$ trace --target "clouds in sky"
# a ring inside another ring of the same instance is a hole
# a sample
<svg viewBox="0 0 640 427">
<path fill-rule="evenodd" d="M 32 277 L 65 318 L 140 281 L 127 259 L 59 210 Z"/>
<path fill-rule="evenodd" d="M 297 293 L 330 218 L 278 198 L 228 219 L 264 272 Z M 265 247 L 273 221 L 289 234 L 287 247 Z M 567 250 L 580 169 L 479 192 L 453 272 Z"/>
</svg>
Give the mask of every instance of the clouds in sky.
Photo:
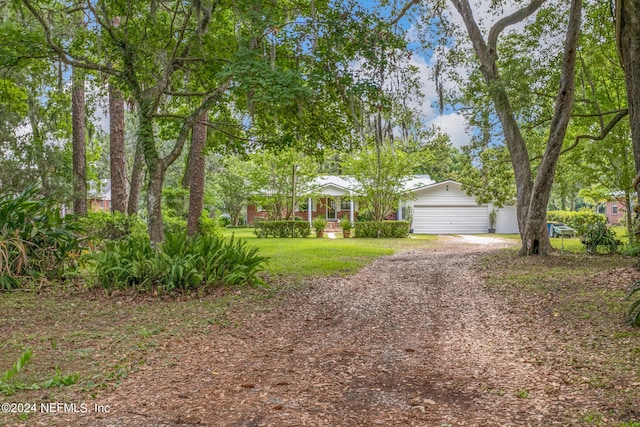
<svg viewBox="0 0 640 427">
<path fill-rule="evenodd" d="M 459 113 L 450 111 L 441 116 L 435 107 L 438 100 L 438 96 L 433 77 L 432 67 L 433 69 L 434 56 L 431 57 L 432 62 L 428 62 L 424 56 L 420 55 L 414 55 L 411 60 L 411 64 L 417 68 L 422 92 L 426 96 L 422 104 L 412 106 L 420 111 L 427 127 L 434 125 L 440 128 L 442 132 L 449 135 L 452 145 L 458 148 L 469 143 L 471 138 L 466 129 L 466 121 Z"/>
<path fill-rule="evenodd" d="M 439 127 L 443 132 L 448 134 L 454 147 L 460 147 L 469 143 L 472 136 L 467 132 L 467 125 L 463 116 L 454 111 L 446 111 L 441 117 L 434 107 L 438 101 L 438 97 L 433 76 L 433 68 L 437 59 L 437 53 L 423 51 L 412 57 L 411 62 L 417 68 L 422 89 L 425 96 L 424 104 L 416 107 L 421 113 L 427 125 L 434 125 Z M 471 0 L 471 5 L 475 19 L 479 26 L 485 38 L 489 30 L 498 20 L 514 13 L 524 5 L 520 2 L 514 1 L 501 2 L 497 5 L 485 0 Z M 460 28 L 464 28 L 464 23 L 461 17 L 448 1 L 445 13 L 450 22 Z M 404 23 L 407 27 L 407 36 L 410 44 L 418 44 L 421 37 L 416 28 L 403 19 Z M 526 25 L 535 19 L 535 13 L 525 20 L 507 29 L 505 33 L 522 31 Z M 468 75 L 471 70 L 460 68 L 455 71 L 461 76 Z M 458 46 L 460 48 L 471 47 L 470 42 L 464 38 Z M 547 43 L 549 48 L 562 45 L 554 39 Z M 445 89 L 454 89 L 453 85 L 448 87 L 444 81 Z M 467 34 L 463 29 L 462 34 Z"/>
</svg>

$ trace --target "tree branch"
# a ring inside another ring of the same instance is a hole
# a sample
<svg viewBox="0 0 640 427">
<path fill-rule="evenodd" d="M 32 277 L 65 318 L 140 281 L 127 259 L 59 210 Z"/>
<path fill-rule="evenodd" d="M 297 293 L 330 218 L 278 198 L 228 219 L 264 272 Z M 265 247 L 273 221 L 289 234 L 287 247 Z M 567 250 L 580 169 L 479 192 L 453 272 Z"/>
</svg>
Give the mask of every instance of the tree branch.
<svg viewBox="0 0 640 427">
<path fill-rule="evenodd" d="M 614 116 L 608 124 L 601 130 L 600 134 L 596 136 L 585 134 L 576 136 L 574 142 L 568 147 L 562 150 L 561 155 L 575 148 L 579 143 L 580 139 L 590 139 L 595 141 L 599 141 L 604 139 L 620 120 L 624 117 L 629 114 L 628 109 L 624 109 Z"/>
<path fill-rule="evenodd" d="M 496 22 L 490 30 L 487 41 L 488 48 L 493 51 L 495 51 L 497 44 L 497 40 L 501 32 L 509 26 L 513 25 L 522 21 L 534 13 L 543 4 L 545 0 L 532 0 L 532 2 L 527 6 L 517 11 L 510 15 L 503 18 Z"/>
<path fill-rule="evenodd" d="M 610 122 L 602 129 L 599 135 L 594 135 L 584 134 L 576 136 L 573 143 L 569 146 L 561 151 L 560 154 L 561 155 L 576 148 L 579 144 L 580 140 L 585 139 L 589 139 L 595 141 L 600 141 L 604 139 L 622 118 L 629 114 L 628 109 L 621 109 L 623 110 L 618 110 L 616 116 L 612 118 Z M 542 156 L 537 156 L 533 158 L 530 161 L 542 159 Z M 575 115 L 581 117 L 589 117 L 595 115 Z M 603 115 L 607 114 L 611 114 L 614 112 L 605 112 L 607 113 L 602 113 Z"/>
<path fill-rule="evenodd" d="M 65 63 L 74 67 L 99 71 L 111 75 L 120 76 L 121 72 L 111 67 L 90 61 L 86 58 L 79 56 L 74 56 L 67 52 L 60 46 L 53 41 L 50 29 L 43 17 L 31 2 L 30 0 L 24 0 L 23 2 L 27 8 L 38 22 L 45 33 L 45 38 L 47 42 L 47 46 Z"/>
<path fill-rule="evenodd" d="M 402 9 L 400 12 L 390 23 L 391 26 L 396 25 L 406 14 L 410 9 L 412 7 L 415 5 L 420 3 L 420 0 L 410 0 Z"/>
<path fill-rule="evenodd" d="M 195 123 L 201 120 L 206 111 L 207 111 L 221 98 L 231 85 L 231 80 L 229 78 L 218 86 L 208 97 L 204 99 L 199 107 L 195 110 L 185 119 L 177 137 L 176 142 L 171 152 L 166 157 L 161 160 L 164 165 L 170 165 L 180 156 L 188 136 Z"/>
</svg>

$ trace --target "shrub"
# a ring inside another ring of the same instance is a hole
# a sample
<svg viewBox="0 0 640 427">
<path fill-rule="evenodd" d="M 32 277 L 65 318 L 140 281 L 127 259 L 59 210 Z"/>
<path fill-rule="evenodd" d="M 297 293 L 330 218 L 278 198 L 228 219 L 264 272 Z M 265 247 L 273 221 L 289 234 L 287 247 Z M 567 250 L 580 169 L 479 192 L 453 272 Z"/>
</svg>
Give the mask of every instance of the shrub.
<svg viewBox="0 0 640 427">
<path fill-rule="evenodd" d="M 203 211 L 199 220 L 198 228 L 198 232 L 202 234 L 219 234 L 221 230 L 220 231 L 220 226 L 219 222 L 212 218 L 208 216 L 206 212 Z"/>
<path fill-rule="evenodd" d="M 226 227 L 230 225 L 231 224 L 231 220 L 229 214 L 223 214 L 218 217 L 218 222 L 221 227 Z"/>
<path fill-rule="evenodd" d="M 405 238 L 409 235 L 410 225 L 409 221 L 369 221 L 365 222 L 356 222 L 355 226 L 356 230 L 356 237 L 363 238 Z"/>
<path fill-rule="evenodd" d="M 9 194 L 0 194 L 0 287 L 5 289 L 19 287 L 19 276 L 56 278 L 60 277 L 73 259 L 71 255 L 80 252 L 80 243 L 76 235 L 82 230 L 82 225 L 71 216 L 61 217 L 57 204 L 51 197 L 39 198 L 34 186 L 17 195 Z"/>
<path fill-rule="evenodd" d="M 183 233 L 187 228 L 187 222 L 186 217 L 179 217 L 174 214 L 173 211 L 163 209 L 163 227 L 165 234 Z"/>
<path fill-rule="evenodd" d="M 146 224 L 136 216 L 132 215 L 128 215 L 120 212 L 89 212 L 85 218 L 81 219 L 84 225 L 85 234 L 88 240 L 92 243 L 100 245 L 106 241 L 119 240 L 135 234 L 140 235 L 144 235 L 147 231 Z"/>
<path fill-rule="evenodd" d="M 571 211 L 547 211 L 547 221 L 560 222 L 568 226 L 575 229 L 578 235 L 583 235 L 587 230 L 591 226 L 598 223 L 606 224 L 606 216 L 589 210 L 577 211 L 579 212 Z"/>
<path fill-rule="evenodd" d="M 107 243 L 105 250 L 90 256 L 96 263 L 96 280 L 104 289 L 135 289 L 139 291 L 162 290 L 169 292 L 176 290 L 185 291 L 220 284 L 235 286 L 245 284 L 263 283 L 257 276 L 267 259 L 257 255 L 257 248 L 246 248 L 246 242 L 233 239 L 227 240 L 215 235 L 199 235 L 189 238 L 183 233 L 173 233 L 167 235 L 164 243 L 153 249 L 147 236 L 133 236 L 128 239 Z"/>
<path fill-rule="evenodd" d="M 604 223 L 598 222 L 586 227 L 581 236 L 581 242 L 584 246 L 587 253 L 593 254 L 596 253 L 599 247 L 603 247 L 610 253 L 616 253 L 620 243 L 616 238 L 615 232 L 608 226 Z"/>
<path fill-rule="evenodd" d="M 306 221 L 292 220 L 287 221 L 283 220 L 284 221 L 256 221 L 254 224 L 254 233 L 258 238 L 267 237 L 272 237 L 289 238 L 293 237 L 304 238 L 308 237 L 310 233 L 309 225 Z"/>
</svg>

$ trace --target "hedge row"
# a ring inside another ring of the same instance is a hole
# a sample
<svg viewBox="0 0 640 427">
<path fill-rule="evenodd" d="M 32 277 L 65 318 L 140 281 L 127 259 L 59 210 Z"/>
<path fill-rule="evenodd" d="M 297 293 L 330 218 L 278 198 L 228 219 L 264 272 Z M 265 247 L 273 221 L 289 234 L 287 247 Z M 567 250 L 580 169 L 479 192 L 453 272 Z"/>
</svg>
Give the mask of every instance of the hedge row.
<svg viewBox="0 0 640 427">
<path fill-rule="evenodd" d="M 547 211 L 547 221 L 560 222 L 576 230 L 579 235 L 583 235 L 590 228 L 596 224 L 600 223 L 605 224 L 606 222 L 606 216 L 592 211 L 583 211 Z"/>
<path fill-rule="evenodd" d="M 361 238 L 405 238 L 409 235 L 410 227 L 410 223 L 407 221 L 364 221 L 362 222 L 356 222 L 355 226 L 356 228 L 356 237 Z"/>
<path fill-rule="evenodd" d="M 278 237 L 283 238 L 292 237 L 305 238 L 309 236 L 310 232 L 310 227 L 307 221 L 291 220 L 282 220 L 280 221 L 256 221 L 254 225 L 254 233 L 258 238 L 267 237 Z"/>
</svg>

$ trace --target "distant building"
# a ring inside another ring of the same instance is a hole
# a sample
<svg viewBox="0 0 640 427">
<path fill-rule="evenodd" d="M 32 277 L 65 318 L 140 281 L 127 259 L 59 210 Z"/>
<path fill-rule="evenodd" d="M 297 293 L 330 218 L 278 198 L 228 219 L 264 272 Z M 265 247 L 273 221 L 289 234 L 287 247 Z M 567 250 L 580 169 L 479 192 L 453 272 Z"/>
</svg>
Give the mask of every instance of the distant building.
<svg viewBox="0 0 640 427">
<path fill-rule="evenodd" d="M 88 211 L 100 212 L 99 211 L 111 212 L 111 179 L 103 179 L 98 182 L 94 181 L 89 181 L 88 185 L 89 187 L 87 197 L 87 207 Z M 68 214 L 73 214 L 73 210 L 71 206 L 61 205 L 61 216 L 64 216 Z"/>
</svg>

